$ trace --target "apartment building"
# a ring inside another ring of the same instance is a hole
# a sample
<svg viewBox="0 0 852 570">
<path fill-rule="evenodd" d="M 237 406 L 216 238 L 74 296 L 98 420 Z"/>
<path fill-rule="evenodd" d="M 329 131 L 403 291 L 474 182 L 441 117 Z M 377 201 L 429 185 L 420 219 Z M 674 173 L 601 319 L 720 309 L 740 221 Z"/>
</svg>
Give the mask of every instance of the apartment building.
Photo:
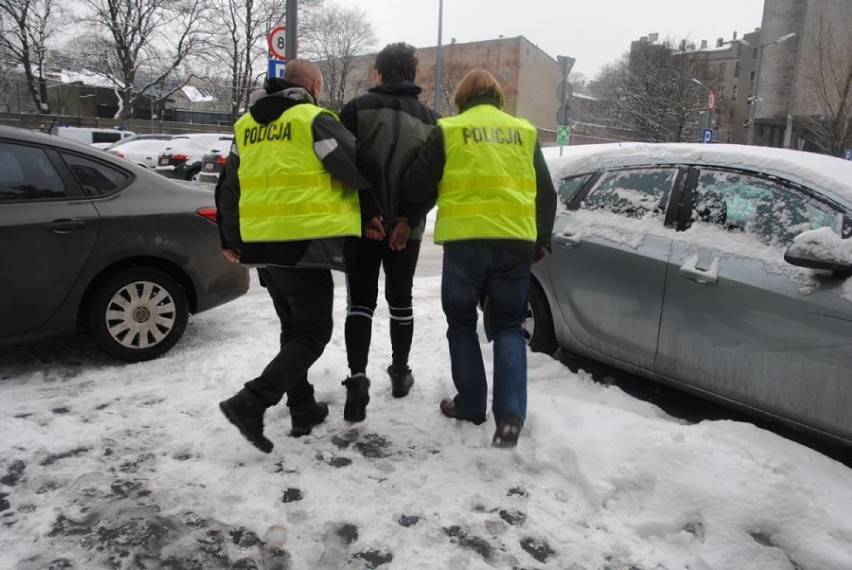
<svg viewBox="0 0 852 570">
<path fill-rule="evenodd" d="M 759 43 L 753 45 L 763 46 L 757 90 L 759 100 L 755 112 L 754 144 L 838 153 L 852 145 L 849 136 L 849 108 L 852 104 L 848 82 L 852 79 L 852 3 L 848 0 L 773 0 L 765 2 Z M 845 123 L 846 140 L 835 140 L 836 149 L 826 149 L 822 127 L 836 121 L 835 129 Z M 794 33 L 788 40 L 775 44 L 778 39 Z M 753 57 L 758 58 L 756 47 Z"/>
</svg>

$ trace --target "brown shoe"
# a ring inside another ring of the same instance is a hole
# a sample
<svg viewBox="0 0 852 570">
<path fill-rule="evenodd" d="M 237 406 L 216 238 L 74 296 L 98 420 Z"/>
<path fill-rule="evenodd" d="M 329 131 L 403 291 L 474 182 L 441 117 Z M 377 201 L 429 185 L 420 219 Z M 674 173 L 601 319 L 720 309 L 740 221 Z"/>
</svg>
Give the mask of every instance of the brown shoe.
<svg viewBox="0 0 852 570">
<path fill-rule="evenodd" d="M 492 442 L 492 446 L 503 448 L 512 448 L 516 446 L 523 424 L 519 416 L 514 415 L 509 415 L 500 420 L 497 426 Z"/>
<path fill-rule="evenodd" d="M 484 415 L 479 417 L 471 418 L 462 416 L 457 410 L 453 399 L 445 398 L 440 403 L 440 410 L 447 417 L 464 421 L 469 421 L 477 425 L 482 424 L 486 419 Z"/>
</svg>

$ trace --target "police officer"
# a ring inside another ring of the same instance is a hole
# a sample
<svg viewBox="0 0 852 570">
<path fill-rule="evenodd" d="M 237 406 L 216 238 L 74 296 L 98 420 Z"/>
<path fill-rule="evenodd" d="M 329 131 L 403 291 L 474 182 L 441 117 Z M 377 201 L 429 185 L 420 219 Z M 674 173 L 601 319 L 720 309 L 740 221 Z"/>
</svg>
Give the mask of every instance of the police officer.
<svg viewBox="0 0 852 570">
<path fill-rule="evenodd" d="M 223 413 L 252 444 L 268 454 L 274 446 L 263 434 L 264 410 L 279 403 L 286 392 L 291 416 L 291 436 L 306 435 L 329 414 L 327 403 L 315 401 L 313 387 L 307 378 L 308 370 L 321 355 L 332 334 L 333 282 L 330 269 L 345 269 L 344 244 L 361 233 L 361 222 L 357 189 L 369 188 L 369 183 L 355 168 L 355 140 L 332 113 L 316 105 L 322 89 L 322 72 L 311 62 L 295 59 L 288 64 L 283 78 L 266 79 L 263 92 L 235 125 L 234 144 L 217 187 L 217 200 L 225 255 L 232 261 L 262 266 L 258 273 L 274 304 L 281 323 L 280 351 L 258 377 L 246 383 L 237 394 L 219 404 Z"/>
<path fill-rule="evenodd" d="M 497 426 L 491 443 L 498 447 L 515 447 L 526 416 L 527 392 L 526 346 L 522 326 L 526 312 L 531 263 L 542 258 L 548 249 L 555 214 L 556 196 L 550 175 L 538 144 L 534 125 L 503 112 L 504 94 L 496 79 L 485 70 L 472 70 L 461 80 L 453 100 L 460 114 L 440 120 L 404 176 L 403 193 L 407 203 L 401 208 L 415 224 L 417 205 L 437 201 L 438 213 L 433 239 L 443 245 L 442 304 L 448 324 L 448 338 L 452 376 L 458 394 L 439 403 L 443 415 L 480 424 L 486 420 L 488 386 L 476 328 L 478 302 L 484 295 L 494 344 L 492 412 Z"/>
</svg>

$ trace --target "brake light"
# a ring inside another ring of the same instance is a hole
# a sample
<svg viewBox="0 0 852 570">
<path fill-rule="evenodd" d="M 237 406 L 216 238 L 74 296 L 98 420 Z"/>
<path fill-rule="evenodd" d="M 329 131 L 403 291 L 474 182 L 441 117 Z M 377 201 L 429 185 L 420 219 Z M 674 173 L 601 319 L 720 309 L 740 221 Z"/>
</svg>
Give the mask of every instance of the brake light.
<svg viewBox="0 0 852 570">
<path fill-rule="evenodd" d="M 188 155 L 184 154 L 172 154 L 171 157 L 173 160 L 182 161 L 187 161 L 189 157 Z"/>
<path fill-rule="evenodd" d="M 122 153 L 117 151 L 116 156 L 122 158 L 126 158 L 126 156 Z"/>
<path fill-rule="evenodd" d="M 209 221 L 215 224 L 217 223 L 217 211 L 216 207 L 204 207 L 196 210 L 197 213 Z"/>
<path fill-rule="evenodd" d="M 226 162 L 226 157 L 224 156 L 218 155 L 215 161 L 217 165 L 218 164 L 224 165 Z"/>
</svg>

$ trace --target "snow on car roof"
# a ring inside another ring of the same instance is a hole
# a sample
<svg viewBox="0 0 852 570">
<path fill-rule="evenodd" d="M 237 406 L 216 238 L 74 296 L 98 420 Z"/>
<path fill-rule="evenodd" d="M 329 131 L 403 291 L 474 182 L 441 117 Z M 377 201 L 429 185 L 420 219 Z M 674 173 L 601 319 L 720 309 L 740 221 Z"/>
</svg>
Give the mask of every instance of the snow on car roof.
<svg viewBox="0 0 852 570">
<path fill-rule="evenodd" d="M 716 165 L 781 177 L 806 187 L 818 189 L 833 194 L 852 208 L 852 162 L 831 156 L 786 149 L 727 144 L 669 143 L 642 143 L 627 142 L 570 146 L 563 147 L 560 155 L 557 146 L 544 149 L 552 177 L 557 181 L 565 177 L 606 167 L 631 166 L 649 164 L 683 164 Z"/>
</svg>

